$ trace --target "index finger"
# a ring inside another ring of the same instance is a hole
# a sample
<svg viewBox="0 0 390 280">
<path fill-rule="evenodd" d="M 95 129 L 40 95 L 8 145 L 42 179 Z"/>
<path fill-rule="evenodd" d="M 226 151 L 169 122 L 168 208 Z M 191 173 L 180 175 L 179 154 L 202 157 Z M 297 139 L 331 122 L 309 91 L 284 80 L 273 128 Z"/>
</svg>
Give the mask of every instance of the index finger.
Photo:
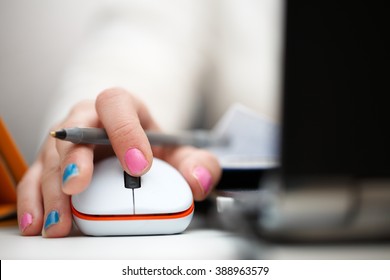
<svg viewBox="0 0 390 280">
<path fill-rule="evenodd" d="M 145 106 L 137 99 L 126 91 L 120 88 L 112 88 L 106 90 L 99 94 L 96 100 L 96 110 L 102 123 L 106 130 L 114 151 L 122 166 L 130 175 L 137 176 L 141 176 L 149 170 L 153 159 L 153 154 L 147 137 L 143 129 L 158 129 L 158 128 Z"/>
</svg>

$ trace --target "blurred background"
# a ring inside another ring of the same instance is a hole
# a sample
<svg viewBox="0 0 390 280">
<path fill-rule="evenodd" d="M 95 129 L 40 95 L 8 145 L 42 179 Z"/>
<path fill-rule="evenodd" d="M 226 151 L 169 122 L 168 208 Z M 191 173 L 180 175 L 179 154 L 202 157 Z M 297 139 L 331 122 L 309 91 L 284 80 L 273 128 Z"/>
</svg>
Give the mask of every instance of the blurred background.
<svg viewBox="0 0 390 280">
<path fill-rule="evenodd" d="M 188 82 L 190 86 L 201 82 L 193 90 L 206 97 L 199 105 L 190 104 L 166 121 L 161 104 L 162 98 L 155 101 L 145 94 L 145 101 L 158 121 L 164 125 L 185 128 L 193 125 L 211 127 L 233 102 L 240 102 L 271 119 L 278 120 L 278 104 L 282 15 L 283 0 L 263 0 L 163 1 L 129 1 L 89 0 L 84 1 L 14 0 L 0 2 L 0 116 L 4 119 L 26 159 L 30 163 L 34 160 L 40 143 L 51 125 L 57 120 L 51 120 L 54 111 L 59 110 L 55 105 L 59 99 L 73 91 L 76 97 L 82 92 L 91 91 L 90 97 L 106 86 L 133 86 L 136 92 L 154 92 L 150 85 L 156 80 L 156 88 L 159 73 L 167 72 L 165 68 L 153 65 L 153 69 L 157 69 L 145 86 L 136 74 L 133 80 L 108 79 L 102 82 L 99 76 L 92 82 L 93 86 L 74 87 L 74 80 L 81 84 L 80 77 L 95 67 L 104 67 L 103 63 L 86 67 L 82 57 L 87 55 L 91 61 L 96 53 L 91 52 L 91 43 L 104 42 L 104 37 L 95 36 L 97 31 L 107 20 L 111 23 L 113 17 L 131 15 L 134 20 L 125 24 L 131 24 L 146 15 L 139 26 L 145 27 L 145 23 L 148 17 L 158 18 L 158 13 L 164 14 L 155 33 L 164 35 L 166 39 L 176 32 L 180 36 L 175 46 L 180 46 L 184 49 L 199 44 L 201 49 L 196 50 L 197 56 L 208 62 L 206 66 L 193 60 L 181 60 L 183 65 L 191 64 L 193 68 L 198 67 L 204 72 L 195 79 Z M 186 119 L 185 112 L 188 112 L 188 120 L 184 123 L 174 123 L 178 119 Z M 166 56 L 184 55 L 173 49 L 171 55 L 168 51 Z M 63 107 L 63 114 L 75 100 L 70 99 L 68 105 Z M 200 118 L 200 121 L 190 121 L 190 116 Z M 134 57 L 126 57 L 129 61 L 140 55 L 135 53 Z M 190 43 L 187 46 L 179 43 L 186 40 Z M 151 52 L 162 50 L 158 45 Z M 188 24 L 180 24 L 180 20 L 187 20 Z M 81 82 L 86 83 L 91 76 Z M 48 108 L 54 108 L 50 114 Z M 137 40 L 143 36 L 142 31 Z M 181 64 L 176 64 L 179 70 Z M 154 32 L 147 35 L 154 36 Z"/>
<path fill-rule="evenodd" d="M 44 117 L 48 104 L 48 98 L 57 91 L 64 68 L 81 42 L 86 33 L 91 17 L 98 8 L 102 1 L 57 1 L 41 0 L 35 1 L 17 0 L 15 1 L 0 1 L 0 97 L 0 115 L 4 119 L 26 159 L 31 163 L 35 156 L 40 138 L 36 136 L 38 125 L 43 122 Z"/>
</svg>

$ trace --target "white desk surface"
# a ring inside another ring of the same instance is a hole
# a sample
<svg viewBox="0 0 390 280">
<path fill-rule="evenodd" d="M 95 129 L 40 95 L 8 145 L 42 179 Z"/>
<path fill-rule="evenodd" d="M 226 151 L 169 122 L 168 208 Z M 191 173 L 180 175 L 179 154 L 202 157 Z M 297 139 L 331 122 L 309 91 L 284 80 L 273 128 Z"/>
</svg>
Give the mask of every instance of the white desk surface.
<svg viewBox="0 0 390 280">
<path fill-rule="evenodd" d="M 40 236 L 28 237 L 20 236 L 17 225 L 0 227 L 0 259 L 90 259 L 94 260 L 105 259 L 117 260 L 122 259 L 192 259 L 196 260 L 207 259 L 281 259 L 285 260 L 294 259 L 390 259 L 390 243 L 354 244 L 301 245 L 297 244 L 281 244 L 250 240 L 225 231 L 198 227 L 196 221 L 185 233 L 176 235 L 156 236 L 97 237 L 88 237 L 75 232 L 70 236 L 65 238 L 47 239 Z"/>
<path fill-rule="evenodd" d="M 0 227 L 0 259 L 115 259 L 232 259 L 254 257 L 247 254 L 253 247 L 245 240 L 231 233 L 218 230 L 193 228 L 191 227 L 181 234 L 173 235 L 147 236 L 94 237 L 84 236 L 77 231 L 65 238 L 50 239 L 39 236 L 27 237 L 21 236 L 16 225 L 12 226 Z"/>
</svg>

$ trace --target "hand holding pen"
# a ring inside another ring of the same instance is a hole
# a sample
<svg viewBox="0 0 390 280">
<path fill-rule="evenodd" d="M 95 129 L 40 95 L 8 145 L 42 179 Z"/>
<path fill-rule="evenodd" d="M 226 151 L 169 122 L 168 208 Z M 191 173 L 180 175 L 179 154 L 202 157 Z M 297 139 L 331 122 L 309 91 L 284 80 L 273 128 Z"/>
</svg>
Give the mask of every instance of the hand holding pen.
<svg viewBox="0 0 390 280">
<path fill-rule="evenodd" d="M 205 198 L 220 178 L 221 172 L 217 159 L 208 152 L 191 146 L 173 145 L 151 145 L 147 131 L 160 131 L 159 127 L 151 116 L 143 103 L 125 90 L 116 88 L 103 91 L 95 101 L 85 101 L 75 105 L 66 119 L 55 128 L 84 127 L 104 127 L 113 151 L 126 172 L 134 176 L 140 176 L 148 172 L 154 156 L 166 161 L 180 171 L 191 187 L 195 200 L 201 200 Z M 46 237 L 58 237 L 68 235 L 71 229 L 72 221 L 68 196 L 83 191 L 89 184 L 92 177 L 94 158 L 99 157 L 101 152 L 111 150 L 98 145 L 79 145 L 49 137 L 45 143 L 38 158 L 31 166 L 18 186 L 18 218 L 20 230 L 23 235 L 35 235 L 41 233 Z"/>
</svg>

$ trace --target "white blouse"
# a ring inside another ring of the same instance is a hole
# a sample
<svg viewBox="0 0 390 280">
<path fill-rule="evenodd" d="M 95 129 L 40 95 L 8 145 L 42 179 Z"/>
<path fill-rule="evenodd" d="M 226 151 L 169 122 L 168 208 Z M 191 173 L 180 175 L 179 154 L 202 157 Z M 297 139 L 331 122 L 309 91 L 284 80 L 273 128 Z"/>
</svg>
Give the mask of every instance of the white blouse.
<svg viewBox="0 0 390 280">
<path fill-rule="evenodd" d="M 55 103 L 51 105 L 42 128 L 45 136 L 49 127 L 66 115 L 72 105 L 81 100 L 93 98 L 106 88 L 116 86 L 125 88 L 144 101 L 161 127 L 166 130 L 178 130 L 190 128 L 194 125 L 212 126 L 232 103 L 239 102 L 272 119 L 278 120 L 279 87 L 282 23 L 282 0 L 186 0 L 151 1 L 107 1 L 99 10 L 91 23 L 90 31 L 82 46 L 68 66 L 60 86 Z"/>
</svg>

